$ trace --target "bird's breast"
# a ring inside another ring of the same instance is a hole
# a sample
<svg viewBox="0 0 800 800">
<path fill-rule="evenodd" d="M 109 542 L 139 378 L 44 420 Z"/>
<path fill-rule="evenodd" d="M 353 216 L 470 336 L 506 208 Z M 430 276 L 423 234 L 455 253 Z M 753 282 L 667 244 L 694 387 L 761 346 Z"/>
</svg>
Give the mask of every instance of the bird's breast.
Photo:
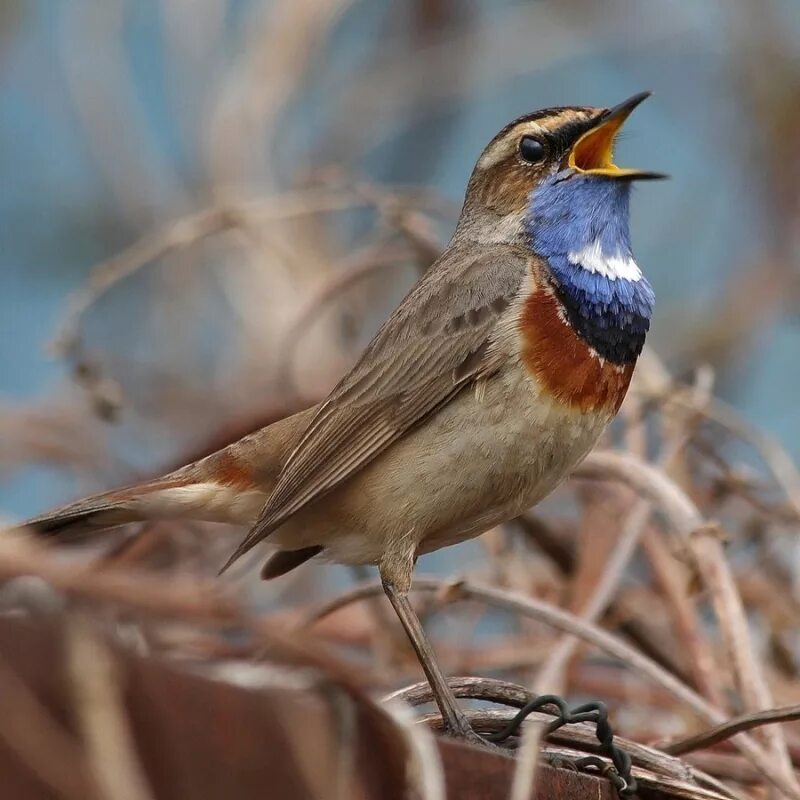
<svg viewBox="0 0 800 800">
<path fill-rule="evenodd" d="M 519 321 L 522 361 L 527 371 L 543 390 L 568 407 L 581 412 L 604 412 L 612 416 L 616 414 L 626 394 L 633 372 L 633 364 L 619 365 L 601 358 L 573 328 L 554 293 L 549 287 L 535 286 L 524 301 Z"/>
</svg>

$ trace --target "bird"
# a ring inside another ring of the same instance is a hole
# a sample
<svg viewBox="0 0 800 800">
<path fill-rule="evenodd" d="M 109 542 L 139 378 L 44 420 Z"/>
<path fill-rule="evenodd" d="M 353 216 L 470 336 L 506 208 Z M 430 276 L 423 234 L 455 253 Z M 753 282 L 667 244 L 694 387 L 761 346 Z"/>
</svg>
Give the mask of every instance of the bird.
<svg viewBox="0 0 800 800">
<path fill-rule="evenodd" d="M 47 537 L 101 531 L 130 522 L 179 518 L 234 523 L 251 527 L 221 571 L 263 541 L 271 547 L 260 573 L 265 580 L 279 577 L 314 558 L 352 565 L 376 565 L 385 591 L 430 683 L 447 735 L 474 741 L 477 736 L 459 707 L 408 596 L 418 556 L 472 538 L 525 512 L 554 490 L 591 450 L 621 407 L 649 328 L 654 306 L 654 291 L 633 257 L 629 227 L 629 202 L 633 181 L 666 177 L 659 173 L 620 167 L 613 161 L 616 138 L 627 117 L 650 93 L 642 92 L 612 108 L 573 106 L 548 108 L 523 115 L 506 125 L 484 148 L 468 181 L 462 210 L 449 245 L 379 329 L 358 360 L 322 402 L 250 434 L 210 455 L 153 480 L 81 499 L 21 524 Z"/>
</svg>

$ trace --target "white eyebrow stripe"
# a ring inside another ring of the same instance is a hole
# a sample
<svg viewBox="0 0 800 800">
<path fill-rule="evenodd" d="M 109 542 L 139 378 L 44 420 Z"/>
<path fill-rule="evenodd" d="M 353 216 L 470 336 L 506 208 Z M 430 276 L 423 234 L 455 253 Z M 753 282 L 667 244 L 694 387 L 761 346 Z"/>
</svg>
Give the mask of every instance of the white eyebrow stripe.
<svg viewBox="0 0 800 800">
<path fill-rule="evenodd" d="M 519 139 L 525 135 L 541 135 L 546 133 L 546 129 L 534 121 L 520 123 L 510 130 L 500 139 L 488 146 L 477 162 L 477 168 L 481 170 L 487 169 L 500 161 L 516 149 Z"/>
<path fill-rule="evenodd" d="M 632 256 L 623 256 L 618 253 L 610 256 L 603 253 L 600 241 L 596 239 L 578 251 L 571 251 L 567 257 L 569 262 L 590 272 L 599 274 L 611 280 L 625 280 L 637 282 L 644 276 Z"/>
</svg>

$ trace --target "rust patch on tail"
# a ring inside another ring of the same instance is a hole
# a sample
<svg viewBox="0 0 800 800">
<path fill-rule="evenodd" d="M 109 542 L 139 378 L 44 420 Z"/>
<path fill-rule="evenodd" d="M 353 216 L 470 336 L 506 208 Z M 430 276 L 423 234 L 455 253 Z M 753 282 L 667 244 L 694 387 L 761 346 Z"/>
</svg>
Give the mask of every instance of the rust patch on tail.
<svg viewBox="0 0 800 800">
<path fill-rule="evenodd" d="M 256 487 L 253 469 L 230 453 L 226 451 L 222 451 L 215 457 L 210 465 L 210 478 L 215 482 L 221 485 L 241 489 L 250 489 Z"/>
<path fill-rule="evenodd" d="M 520 322 L 523 362 L 531 375 L 551 394 L 561 402 L 576 410 L 616 414 L 624 399 L 633 373 L 633 365 L 619 366 L 600 359 L 561 315 L 557 299 L 549 289 L 537 289 L 526 299 Z"/>
</svg>

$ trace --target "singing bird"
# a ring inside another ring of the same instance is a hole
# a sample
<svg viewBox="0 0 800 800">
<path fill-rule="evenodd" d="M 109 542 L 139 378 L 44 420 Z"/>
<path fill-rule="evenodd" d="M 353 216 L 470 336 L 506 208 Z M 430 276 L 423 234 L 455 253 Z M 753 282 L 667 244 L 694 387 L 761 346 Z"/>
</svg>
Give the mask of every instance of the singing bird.
<svg viewBox="0 0 800 800">
<path fill-rule="evenodd" d="M 553 490 L 588 453 L 621 406 L 650 324 L 655 295 L 632 255 L 629 233 L 629 198 L 632 182 L 661 174 L 617 167 L 613 159 L 614 140 L 630 112 L 649 95 L 643 92 L 612 108 L 554 107 L 522 116 L 504 127 L 482 152 L 469 181 L 460 219 L 447 249 L 387 319 L 357 362 L 322 403 L 260 430 L 203 459 L 152 481 L 81 500 L 24 523 L 45 535 L 105 529 L 132 521 L 177 518 L 229 522 L 253 526 L 224 568 L 264 540 L 272 547 L 261 574 L 272 579 L 317 556 L 338 563 L 378 565 L 384 589 L 418 655 L 450 735 L 475 738 L 438 664 L 407 596 L 417 556 L 471 538 L 526 511 Z"/>
</svg>

